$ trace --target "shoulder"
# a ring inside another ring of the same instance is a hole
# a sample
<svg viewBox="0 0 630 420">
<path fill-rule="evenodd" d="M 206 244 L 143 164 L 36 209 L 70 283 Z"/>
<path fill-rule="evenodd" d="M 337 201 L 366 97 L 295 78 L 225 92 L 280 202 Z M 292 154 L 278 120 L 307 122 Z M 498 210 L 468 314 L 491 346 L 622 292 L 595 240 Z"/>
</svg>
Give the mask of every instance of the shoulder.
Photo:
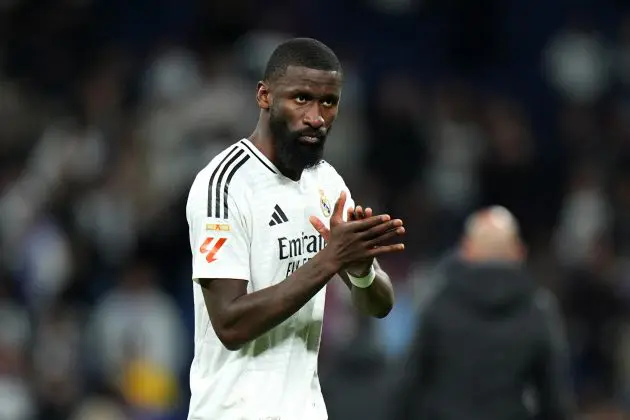
<svg viewBox="0 0 630 420">
<path fill-rule="evenodd" d="M 208 205 L 208 211 L 216 205 L 224 206 L 228 196 L 233 201 L 245 196 L 250 187 L 247 180 L 254 176 L 255 165 L 252 165 L 253 154 L 242 141 L 238 141 L 225 149 L 217 155 L 202 169 L 198 172 L 191 186 L 188 198 L 188 206 L 203 203 Z"/>
<path fill-rule="evenodd" d="M 251 153 L 241 140 L 229 146 L 211 160 L 203 169 L 198 172 L 195 182 L 212 181 L 215 183 L 219 181 L 224 182 L 228 180 L 233 181 L 242 178 L 242 174 L 252 170 L 248 164 L 252 157 Z"/>
<path fill-rule="evenodd" d="M 326 183 L 330 183 L 338 185 L 342 188 L 346 188 L 345 182 L 343 178 L 331 164 L 325 160 L 321 160 L 318 164 L 310 169 L 316 174 L 317 178 Z"/>
<path fill-rule="evenodd" d="M 327 161 L 323 159 L 318 163 L 318 164 L 313 167 L 313 170 L 317 171 L 318 174 L 322 174 L 326 176 L 337 177 L 341 177 L 341 176 L 332 165 Z"/>
</svg>

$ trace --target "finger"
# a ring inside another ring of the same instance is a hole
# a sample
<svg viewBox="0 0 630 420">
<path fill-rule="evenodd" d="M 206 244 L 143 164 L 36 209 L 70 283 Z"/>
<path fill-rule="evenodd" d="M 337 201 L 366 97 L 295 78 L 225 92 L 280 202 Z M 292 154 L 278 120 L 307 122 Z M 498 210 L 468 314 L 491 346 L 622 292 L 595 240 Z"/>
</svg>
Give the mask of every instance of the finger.
<svg viewBox="0 0 630 420">
<path fill-rule="evenodd" d="M 374 226 L 363 233 L 362 239 L 372 239 L 377 237 L 389 231 L 402 227 L 403 223 L 401 219 L 394 219 L 382 224 Z"/>
<path fill-rule="evenodd" d="M 364 218 L 363 211 L 362 207 L 361 206 L 357 206 L 355 209 L 355 218 L 359 220 Z"/>
<path fill-rule="evenodd" d="M 370 240 L 366 242 L 366 246 L 371 247 L 376 247 L 393 239 L 401 236 L 405 234 L 405 230 L 404 227 L 400 227 L 393 230 L 388 231 L 381 235 Z"/>
<path fill-rule="evenodd" d="M 333 215 L 332 213 L 331 219 L 340 220 L 342 220 L 343 216 L 343 210 L 345 207 L 347 196 L 345 191 L 342 191 L 334 206 Z"/>
<path fill-rule="evenodd" d="M 365 209 L 364 214 L 365 212 L 365 217 L 368 218 L 368 217 L 372 217 L 373 213 L 373 210 L 369 207 Z"/>
<path fill-rule="evenodd" d="M 356 220 L 355 213 L 355 209 L 353 208 L 348 208 L 347 213 L 347 219 L 345 220 L 349 221 Z"/>
<path fill-rule="evenodd" d="M 309 221 L 315 229 L 326 241 L 328 240 L 330 235 L 330 231 L 329 230 L 321 220 L 314 216 L 310 216 Z"/>
<path fill-rule="evenodd" d="M 400 244 L 396 244 L 384 246 L 373 248 L 367 251 L 367 258 L 373 258 L 387 254 L 393 253 L 400 252 L 404 251 L 405 245 L 401 243 Z"/>
<path fill-rule="evenodd" d="M 388 215 L 380 215 L 378 216 L 374 216 L 370 218 L 360 220 L 356 220 L 349 223 L 349 229 L 354 232 L 358 232 L 367 231 L 374 227 L 389 221 L 391 217 Z"/>
</svg>

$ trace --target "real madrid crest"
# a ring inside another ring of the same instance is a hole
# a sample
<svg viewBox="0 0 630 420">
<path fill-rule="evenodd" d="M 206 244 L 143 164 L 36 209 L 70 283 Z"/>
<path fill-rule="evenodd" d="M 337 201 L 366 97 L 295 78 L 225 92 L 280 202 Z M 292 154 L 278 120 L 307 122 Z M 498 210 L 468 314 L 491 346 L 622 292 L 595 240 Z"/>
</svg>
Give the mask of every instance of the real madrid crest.
<svg viewBox="0 0 630 420">
<path fill-rule="evenodd" d="M 320 197 L 320 203 L 321 209 L 325 217 L 330 217 L 332 209 L 331 205 L 323 190 L 324 189 L 319 189 Z"/>
</svg>

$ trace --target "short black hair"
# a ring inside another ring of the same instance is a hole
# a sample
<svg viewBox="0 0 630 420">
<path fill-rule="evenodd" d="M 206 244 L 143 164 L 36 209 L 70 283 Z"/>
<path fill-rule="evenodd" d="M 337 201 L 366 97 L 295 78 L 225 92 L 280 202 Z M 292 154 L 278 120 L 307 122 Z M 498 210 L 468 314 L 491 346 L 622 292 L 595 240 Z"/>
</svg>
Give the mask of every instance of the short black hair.
<svg viewBox="0 0 630 420">
<path fill-rule="evenodd" d="M 342 72 L 341 64 L 335 53 L 327 46 L 323 43 L 315 39 L 309 38 L 294 38 L 280 44 L 273 52 L 267 63 L 264 75 L 264 80 L 270 82 L 276 80 L 284 74 L 289 66 L 299 66 L 319 70 Z"/>
</svg>

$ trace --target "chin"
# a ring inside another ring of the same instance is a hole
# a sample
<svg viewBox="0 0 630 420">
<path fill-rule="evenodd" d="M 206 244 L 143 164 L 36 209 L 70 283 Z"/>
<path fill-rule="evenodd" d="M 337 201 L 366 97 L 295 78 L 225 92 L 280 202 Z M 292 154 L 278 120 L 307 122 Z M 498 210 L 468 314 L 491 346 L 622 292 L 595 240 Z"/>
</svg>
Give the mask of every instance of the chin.
<svg viewBox="0 0 630 420">
<path fill-rule="evenodd" d="M 310 169 L 316 166 L 322 159 L 318 159 L 316 160 L 302 161 L 298 162 L 294 160 L 284 165 L 283 166 L 292 172 L 300 174 L 302 171 Z"/>
<path fill-rule="evenodd" d="M 322 160 L 323 154 L 322 146 L 318 145 L 315 146 L 311 145 L 296 144 L 293 148 L 282 150 L 282 153 L 278 154 L 280 165 L 294 172 L 300 172 L 304 170 L 315 166 Z M 314 150 L 314 147 L 319 149 L 321 150 Z"/>
<path fill-rule="evenodd" d="M 322 159 L 322 155 L 318 154 L 317 156 L 310 156 L 307 158 L 303 159 L 299 162 L 297 162 L 296 166 L 298 166 L 302 168 L 302 170 L 312 168 L 316 166 L 320 163 Z"/>
</svg>

